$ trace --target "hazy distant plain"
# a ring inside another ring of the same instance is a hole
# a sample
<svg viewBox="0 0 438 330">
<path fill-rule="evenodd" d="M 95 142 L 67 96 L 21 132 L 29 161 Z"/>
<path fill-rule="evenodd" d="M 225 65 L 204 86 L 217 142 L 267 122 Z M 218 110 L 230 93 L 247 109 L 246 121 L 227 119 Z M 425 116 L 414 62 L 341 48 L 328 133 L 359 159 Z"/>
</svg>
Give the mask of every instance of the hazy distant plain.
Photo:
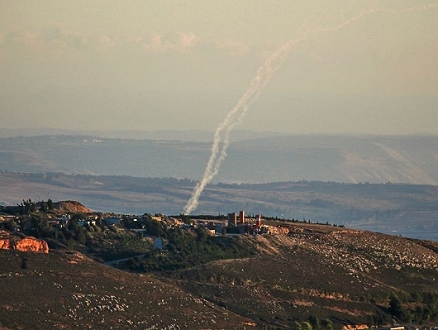
<svg viewBox="0 0 438 330">
<path fill-rule="evenodd" d="M 256 132 L 236 132 L 225 159 L 214 182 L 235 183 L 263 183 L 279 181 L 291 181 L 310 180 L 355 183 L 363 182 L 376 183 L 388 182 L 438 185 L 438 136 L 375 136 L 321 135 L 260 135 Z M 0 138 L 0 170 L 27 172 L 62 172 L 76 174 L 117 175 L 144 177 L 169 177 L 196 180 L 200 179 L 209 156 L 211 144 L 208 140 L 208 133 L 191 132 L 166 132 L 156 133 L 161 139 L 112 139 L 95 136 L 51 135 L 35 137 L 18 137 Z"/>
</svg>

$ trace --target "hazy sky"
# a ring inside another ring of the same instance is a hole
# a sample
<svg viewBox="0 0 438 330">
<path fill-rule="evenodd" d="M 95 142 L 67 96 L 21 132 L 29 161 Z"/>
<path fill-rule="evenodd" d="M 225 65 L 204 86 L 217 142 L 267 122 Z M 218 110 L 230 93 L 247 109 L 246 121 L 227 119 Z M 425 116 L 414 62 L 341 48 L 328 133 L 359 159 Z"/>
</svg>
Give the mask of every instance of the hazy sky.
<svg viewBox="0 0 438 330">
<path fill-rule="evenodd" d="M 50 1 L 0 0 L 0 128 L 35 128 L 46 127 L 85 130 L 134 130 L 200 129 L 213 131 L 248 88 L 251 80 L 269 55 L 291 39 L 300 39 L 285 56 L 283 65 L 272 77 L 238 128 L 293 133 L 342 133 L 383 134 L 438 133 L 438 2 L 417 0 L 355 1 L 228 0 L 214 1 L 198 0 L 122 1 L 100 0 Z M 330 29 L 343 23 L 347 23 L 337 30 Z M 359 19 L 348 22 L 362 13 Z"/>
</svg>

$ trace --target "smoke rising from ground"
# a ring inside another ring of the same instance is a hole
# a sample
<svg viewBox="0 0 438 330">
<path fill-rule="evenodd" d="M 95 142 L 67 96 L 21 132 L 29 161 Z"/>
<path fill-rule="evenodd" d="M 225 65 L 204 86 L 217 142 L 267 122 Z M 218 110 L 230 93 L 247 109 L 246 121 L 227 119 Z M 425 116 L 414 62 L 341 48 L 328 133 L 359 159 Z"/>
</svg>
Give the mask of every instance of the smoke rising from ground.
<svg viewBox="0 0 438 330">
<path fill-rule="evenodd" d="M 196 209 L 198 205 L 200 196 L 206 186 L 218 173 L 220 166 L 227 156 L 227 149 L 230 143 L 230 133 L 234 127 L 242 121 L 252 103 L 256 101 L 263 89 L 269 81 L 274 73 L 282 66 L 288 53 L 295 45 L 308 39 L 314 35 L 325 33 L 334 33 L 367 16 L 377 13 L 388 13 L 397 14 L 414 11 L 421 11 L 438 8 L 438 4 L 431 4 L 421 7 L 412 7 L 399 10 L 371 8 L 363 11 L 336 25 L 326 28 L 319 28 L 309 29 L 308 27 L 302 26 L 298 29 L 295 36 L 272 53 L 258 69 L 248 88 L 235 106 L 218 126 L 215 131 L 211 148 L 211 154 L 204 171 L 201 181 L 195 186 L 191 197 L 184 208 L 183 213 L 188 215 Z"/>
</svg>

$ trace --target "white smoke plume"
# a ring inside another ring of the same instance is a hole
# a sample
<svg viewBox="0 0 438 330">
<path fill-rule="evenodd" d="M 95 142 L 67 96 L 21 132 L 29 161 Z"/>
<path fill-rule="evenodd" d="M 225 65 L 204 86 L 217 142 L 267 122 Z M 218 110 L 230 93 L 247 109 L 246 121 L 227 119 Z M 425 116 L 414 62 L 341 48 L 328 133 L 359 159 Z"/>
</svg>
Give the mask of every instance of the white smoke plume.
<svg viewBox="0 0 438 330">
<path fill-rule="evenodd" d="M 280 47 L 267 58 L 262 66 L 259 67 L 248 88 L 235 106 L 218 126 L 214 134 L 210 157 L 205 168 L 203 176 L 200 182 L 195 186 L 191 197 L 184 208 L 183 213 L 187 215 L 194 211 L 198 205 L 200 196 L 206 186 L 218 173 L 220 166 L 227 156 L 227 149 L 230 143 L 230 133 L 234 127 L 242 121 L 252 103 L 257 100 L 261 92 L 272 76 L 282 65 L 289 51 L 298 43 L 306 40 L 310 37 L 317 34 L 335 32 L 344 28 L 366 16 L 376 13 L 390 13 L 397 14 L 414 11 L 421 11 L 438 8 L 438 4 L 430 4 L 422 7 L 411 7 L 398 10 L 386 9 L 377 9 L 371 8 L 360 13 L 336 25 L 326 28 L 304 29 L 304 27 L 300 27 L 297 32 L 295 37 Z"/>
<path fill-rule="evenodd" d="M 217 174 L 222 163 L 225 159 L 227 155 L 226 151 L 230 143 L 230 133 L 233 128 L 242 121 L 250 106 L 258 97 L 261 91 L 272 76 L 274 72 L 280 68 L 284 61 L 284 56 L 291 46 L 301 41 L 304 37 L 298 37 L 285 44 L 267 58 L 265 62 L 257 71 L 256 75 L 251 81 L 250 85 L 237 104 L 227 115 L 217 128 L 214 134 L 213 143 L 211 149 L 211 154 L 205 169 L 202 179 L 195 187 L 192 195 L 184 209 L 184 214 L 189 214 L 196 209 L 200 195 L 206 186 Z"/>
</svg>

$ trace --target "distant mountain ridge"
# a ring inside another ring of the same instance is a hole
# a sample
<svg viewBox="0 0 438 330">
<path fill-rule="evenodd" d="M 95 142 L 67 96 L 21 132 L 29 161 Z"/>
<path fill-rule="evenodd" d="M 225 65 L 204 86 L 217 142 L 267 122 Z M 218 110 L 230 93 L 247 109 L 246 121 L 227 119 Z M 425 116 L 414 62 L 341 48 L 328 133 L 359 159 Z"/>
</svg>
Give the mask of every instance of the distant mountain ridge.
<svg viewBox="0 0 438 330">
<path fill-rule="evenodd" d="M 49 128 L 31 129 L 4 129 L 0 130 L 0 138 L 17 137 L 25 137 L 46 136 L 55 135 L 78 136 L 94 136 L 98 138 L 121 139 L 127 139 L 142 140 L 146 139 L 153 140 L 174 140 L 190 142 L 210 142 L 213 138 L 214 132 L 199 130 L 158 130 L 154 131 L 134 130 L 122 130 L 100 131 L 96 130 L 90 131 L 85 130 L 83 131 Z M 234 141 L 239 140 L 247 140 L 262 136 L 277 136 L 279 133 L 269 132 L 262 132 L 247 130 L 234 130 L 231 134 Z"/>
<path fill-rule="evenodd" d="M 227 152 L 228 156 L 223 163 L 214 182 L 235 183 L 260 183 L 307 180 L 353 183 L 366 182 L 373 183 L 392 182 L 416 184 L 438 184 L 438 136 L 337 136 L 302 135 L 298 136 L 263 136 L 246 139 L 242 137 L 233 140 Z M 123 175 L 141 177 L 169 177 L 199 180 L 210 155 L 211 142 L 199 142 L 163 139 L 113 139 L 89 135 L 47 135 L 43 136 L 0 138 L 0 170 L 24 172 L 62 172 L 76 174 L 111 175 Z"/>
</svg>

